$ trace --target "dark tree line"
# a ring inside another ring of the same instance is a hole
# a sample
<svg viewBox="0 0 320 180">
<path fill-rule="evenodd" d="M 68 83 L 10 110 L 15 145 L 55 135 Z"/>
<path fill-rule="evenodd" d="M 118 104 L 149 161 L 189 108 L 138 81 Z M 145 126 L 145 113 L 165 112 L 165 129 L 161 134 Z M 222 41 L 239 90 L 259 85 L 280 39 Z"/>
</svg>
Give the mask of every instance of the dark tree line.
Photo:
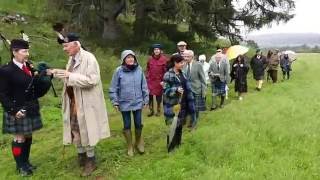
<svg viewBox="0 0 320 180">
<path fill-rule="evenodd" d="M 187 37 L 192 40 L 195 36 L 205 39 L 215 39 L 220 36 L 228 37 L 233 45 L 241 39 L 240 30 L 246 28 L 249 30 L 258 29 L 268 24 L 275 22 L 286 22 L 293 17 L 292 11 L 294 10 L 295 4 L 293 0 L 248 0 L 244 1 L 232 0 L 160 0 L 156 1 L 146 0 L 57 0 L 55 1 L 47 1 L 50 8 L 62 10 L 69 15 L 67 19 L 62 19 L 68 22 L 74 27 L 88 33 L 97 34 L 102 38 L 106 40 L 115 40 L 122 36 L 123 30 L 123 22 L 128 24 L 124 27 L 130 29 L 133 40 L 143 40 L 147 38 L 158 36 L 167 38 L 170 40 L 176 41 L 183 37 Z M 184 30 L 179 30 L 179 25 L 183 25 Z"/>
</svg>

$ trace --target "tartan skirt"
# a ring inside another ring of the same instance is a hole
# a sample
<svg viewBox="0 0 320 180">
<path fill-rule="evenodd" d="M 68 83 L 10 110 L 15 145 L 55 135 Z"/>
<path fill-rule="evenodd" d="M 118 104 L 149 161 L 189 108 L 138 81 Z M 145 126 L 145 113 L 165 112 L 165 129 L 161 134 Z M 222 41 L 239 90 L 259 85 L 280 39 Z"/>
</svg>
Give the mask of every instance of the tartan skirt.
<svg viewBox="0 0 320 180">
<path fill-rule="evenodd" d="M 212 93 L 215 95 L 225 95 L 226 93 L 226 83 L 220 81 L 216 81 L 212 83 Z"/>
<path fill-rule="evenodd" d="M 203 95 L 198 95 L 194 94 L 195 100 L 195 110 L 198 111 L 206 111 L 206 99 L 201 96 Z"/>
<path fill-rule="evenodd" d="M 41 129 L 43 126 L 41 116 L 37 116 L 31 117 L 26 116 L 25 118 L 17 120 L 14 116 L 11 115 L 6 112 L 3 112 L 3 133 L 6 134 L 19 134 L 28 135 L 33 133 L 31 132 Z"/>
</svg>

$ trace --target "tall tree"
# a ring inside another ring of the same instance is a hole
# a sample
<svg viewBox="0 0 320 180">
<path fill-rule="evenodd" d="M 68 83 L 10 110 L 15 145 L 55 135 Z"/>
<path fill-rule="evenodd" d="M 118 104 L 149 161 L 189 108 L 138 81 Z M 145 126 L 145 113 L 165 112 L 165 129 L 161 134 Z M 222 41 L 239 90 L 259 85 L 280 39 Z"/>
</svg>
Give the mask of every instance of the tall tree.
<svg viewBox="0 0 320 180">
<path fill-rule="evenodd" d="M 102 38 L 105 39 L 110 40 L 114 40 L 118 38 L 120 34 L 118 33 L 120 32 L 119 27 L 117 20 L 117 18 L 120 14 L 125 9 L 126 5 L 126 0 L 107 0 L 109 1 L 103 0 L 92 0 L 94 3 L 94 7 L 99 18 L 100 17 L 103 21 L 103 29 Z"/>
<path fill-rule="evenodd" d="M 55 3 L 51 2 L 53 1 L 48 1 L 48 5 L 51 7 L 55 7 L 58 9 L 64 8 L 68 13 L 69 11 L 71 19 L 69 20 L 71 26 L 75 26 L 84 32 L 93 32 L 95 33 L 100 31 L 103 39 L 109 40 L 113 40 L 117 39 L 120 34 L 120 31 L 117 19 L 121 12 L 125 9 L 126 5 L 126 0 L 66 0 L 59 0 Z"/>
<path fill-rule="evenodd" d="M 293 17 L 292 11 L 295 7 L 294 0 L 248 0 L 244 1 L 234 0 L 160 0 L 156 1 L 142 0 L 64 0 L 64 2 L 72 3 L 72 7 L 70 11 L 80 25 L 97 26 L 91 29 L 98 29 L 102 27 L 102 39 L 114 40 L 119 37 L 120 33 L 117 17 L 126 9 L 133 10 L 128 14 L 135 17 L 135 21 L 133 24 L 133 30 L 136 41 L 151 37 L 155 34 L 161 34 L 166 36 L 170 39 L 174 39 L 180 33 L 184 33 L 192 37 L 196 37 L 214 39 L 220 36 L 228 37 L 233 45 L 238 43 L 241 38 L 241 31 L 244 27 L 250 30 L 257 29 L 274 22 L 286 22 Z M 184 24 L 187 28 L 187 32 L 178 32 L 177 24 Z M 95 15 L 93 18 L 90 9 L 94 9 Z M 88 17 L 91 17 L 91 23 L 88 24 Z M 239 5 L 241 1 L 243 5 Z M 99 16 L 98 20 L 95 16 Z M 177 33 L 169 33 L 175 31 Z M 57 0 L 61 3 L 62 0 Z"/>
<path fill-rule="evenodd" d="M 264 26 L 273 22 L 279 22 L 281 21 L 286 22 L 294 16 L 291 13 L 295 6 L 293 0 L 252 0 L 242 1 L 246 3 L 241 8 L 237 0 L 199 0 L 192 4 L 191 4 L 193 11 L 191 15 L 190 25 L 196 33 L 203 36 L 210 37 L 215 35 L 219 35 L 229 37 L 229 38 L 233 44 L 237 43 L 241 39 L 240 32 L 241 28 L 246 27 L 250 30 L 254 29 L 258 29 Z"/>
</svg>

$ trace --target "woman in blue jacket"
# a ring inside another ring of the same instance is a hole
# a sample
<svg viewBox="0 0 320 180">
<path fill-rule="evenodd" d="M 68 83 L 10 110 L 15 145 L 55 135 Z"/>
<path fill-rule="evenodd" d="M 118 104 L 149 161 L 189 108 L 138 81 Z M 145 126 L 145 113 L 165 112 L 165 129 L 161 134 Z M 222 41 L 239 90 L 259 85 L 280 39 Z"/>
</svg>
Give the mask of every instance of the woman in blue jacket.
<svg viewBox="0 0 320 180">
<path fill-rule="evenodd" d="M 124 50 L 121 54 L 121 58 L 122 64 L 116 70 L 113 75 L 111 86 L 109 90 L 109 95 L 113 105 L 115 109 L 121 112 L 124 124 L 123 133 L 125 137 L 127 144 L 127 153 L 129 156 L 133 156 L 133 147 L 131 129 L 131 112 L 133 115 L 134 122 L 135 128 L 135 143 L 134 147 L 138 150 L 139 153 L 144 153 L 144 144 L 143 139 L 141 134 L 143 126 L 142 121 L 142 111 L 143 107 L 147 106 L 149 99 L 149 94 L 145 76 L 141 68 L 138 63 L 135 53 L 131 50 Z"/>
</svg>

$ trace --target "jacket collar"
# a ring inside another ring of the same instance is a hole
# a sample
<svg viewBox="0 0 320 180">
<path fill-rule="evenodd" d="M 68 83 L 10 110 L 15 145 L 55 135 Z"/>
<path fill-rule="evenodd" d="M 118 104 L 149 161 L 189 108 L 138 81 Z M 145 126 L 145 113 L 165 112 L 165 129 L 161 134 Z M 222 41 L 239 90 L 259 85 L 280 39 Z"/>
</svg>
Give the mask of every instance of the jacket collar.
<svg viewBox="0 0 320 180">
<path fill-rule="evenodd" d="M 139 64 L 137 63 L 134 64 L 135 67 L 133 69 L 129 69 L 126 65 L 121 65 L 122 68 L 124 72 L 129 72 L 134 71 L 138 68 Z"/>
<path fill-rule="evenodd" d="M 25 74 L 22 69 L 21 70 L 19 66 L 18 68 L 18 64 L 17 66 L 13 61 L 13 60 L 9 62 L 8 65 L 9 66 L 10 66 L 15 69 L 15 70 L 20 72 L 24 74 Z M 31 77 L 27 75 L 25 75 L 28 77 Z M 33 72 L 32 75 L 33 77 Z"/>
<path fill-rule="evenodd" d="M 22 63 L 21 63 L 16 60 L 13 58 L 12 62 L 21 69 L 24 67 L 22 66 L 26 64 Z"/>
<path fill-rule="evenodd" d="M 170 68 L 168 71 L 169 73 L 174 75 L 174 78 L 175 76 L 178 80 L 178 77 L 174 70 L 172 69 L 174 68 Z M 180 71 L 181 75 L 185 77 L 186 79 L 186 77 L 183 71 L 181 69 Z"/>
</svg>

